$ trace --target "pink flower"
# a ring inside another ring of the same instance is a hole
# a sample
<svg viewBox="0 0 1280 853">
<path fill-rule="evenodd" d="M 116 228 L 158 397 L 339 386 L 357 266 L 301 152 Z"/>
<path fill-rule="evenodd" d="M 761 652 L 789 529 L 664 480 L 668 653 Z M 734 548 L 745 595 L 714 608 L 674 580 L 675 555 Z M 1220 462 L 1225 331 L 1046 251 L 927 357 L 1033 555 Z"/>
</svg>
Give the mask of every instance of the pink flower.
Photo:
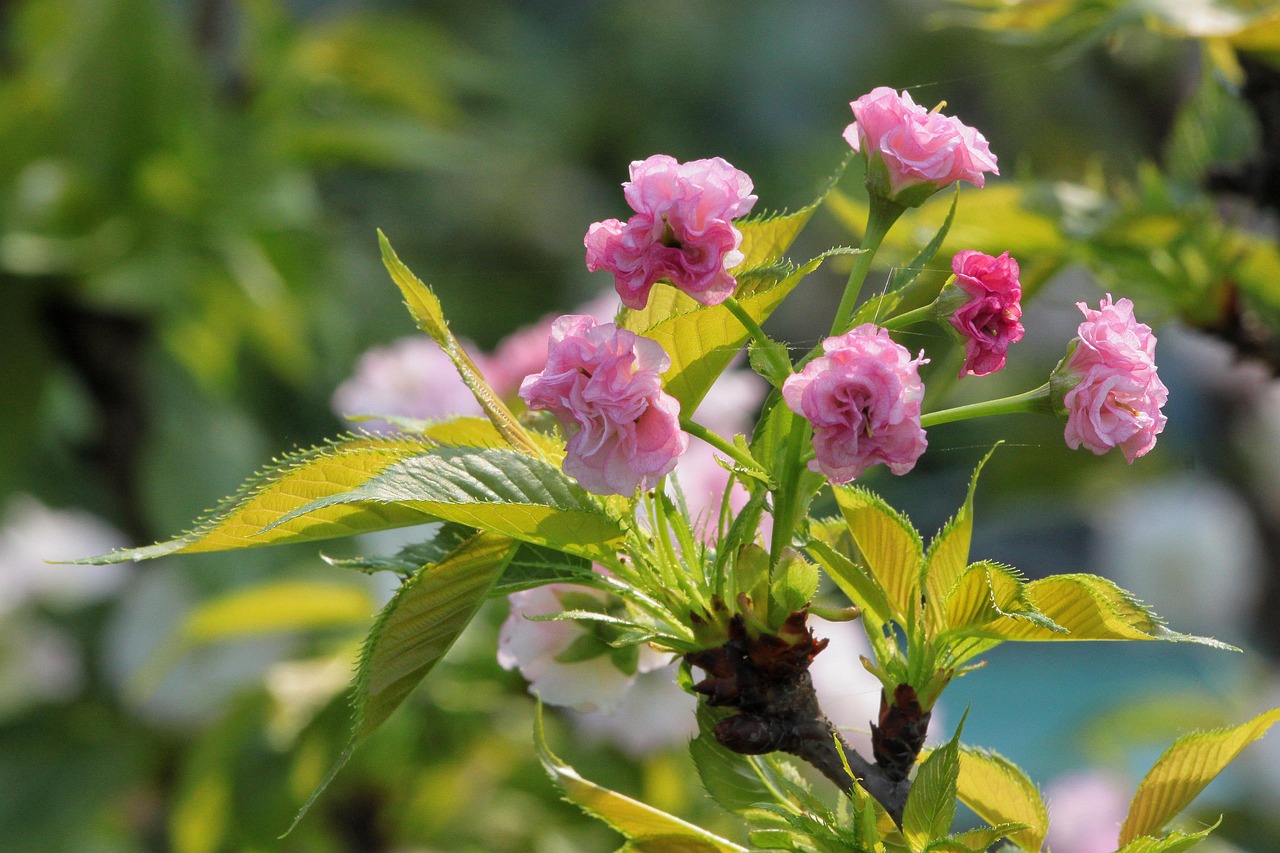
<svg viewBox="0 0 1280 853">
<path fill-rule="evenodd" d="M 671 655 L 657 652 L 647 646 L 639 647 L 635 666 L 630 673 L 623 672 L 615 662 L 613 649 L 601 638 L 597 655 L 583 655 L 581 647 L 590 635 L 582 623 L 566 620 L 547 621 L 528 618 L 558 614 L 567 609 L 561 599 L 570 595 L 606 604 L 610 598 L 603 592 L 570 584 L 552 584 L 514 593 L 508 596 L 511 609 L 500 630 L 498 645 L 498 661 L 505 670 L 518 669 L 530 683 L 529 691 L 549 704 L 568 707 L 584 712 L 601 711 L 610 712 L 618 709 L 638 675 L 659 669 L 671 662 Z"/>
<path fill-rule="evenodd" d="M 1019 265 L 1006 251 L 996 258 L 970 249 L 956 253 L 951 262 L 956 284 L 969 298 L 949 316 L 949 322 L 965 339 L 965 362 L 959 375 L 986 375 L 1004 368 L 1008 346 L 1022 339 L 1024 332 L 1021 322 Z"/>
<path fill-rule="evenodd" d="M 915 103 L 906 91 L 900 96 L 889 87 L 879 87 L 850 103 L 856 120 L 845 129 L 843 136 L 853 149 L 864 154 L 868 161 L 868 185 L 888 198 L 895 198 L 907 188 L 928 184 L 930 193 L 962 179 L 982 188 L 985 172 L 999 174 L 995 157 L 983 135 L 955 118 L 928 111 Z M 925 197 L 909 199 L 912 204 L 919 204 Z"/>
<path fill-rule="evenodd" d="M 1083 445 L 1098 456 L 1119 446 L 1129 463 L 1151 451 L 1167 420 L 1160 409 L 1167 402 L 1168 390 L 1159 378 L 1153 356 L 1156 340 L 1149 326 L 1135 321 L 1132 302 L 1125 297 L 1113 304 L 1109 293 L 1096 311 L 1077 302 L 1086 319 L 1080 324 L 1075 344 L 1051 378 L 1051 388 L 1067 415 L 1065 441 L 1073 450 Z"/>
<path fill-rule="evenodd" d="M 342 417 L 353 420 L 358 416 L 385 415 L 428 420 L 436 420 L 459 415 L 480 415 L 482 410 L 448 358 L 435 342 L 426 336 L 405 337 L 388 346 L 372 348 L 361 356 L 353 376 L 336 388 L 332 400 L 333 409 Z M 483 372 L 486 368 L 486 360 L 475 347 L 467 345 L 466 349 Z M 382 421 L 361 421 L 357 425 L 369 430 L 390 429 L 390 425 Z"/>
<path fill-rule="evenodd" d="M 623 184 L 626 201 L 636 213 L 625 224 L 614 218 L 591 225 L 584 240 L 587 267 L 591 272 L 602 268 L 613 273 L 618 293 L 627 308 L 644 308 L 653 284 L 664 279 L 702 304 L 713 305 L 723 302 L 737 287 L 736 279 L 727 271 L 744 261 L 739 248 L 743 236 L 730 220 L 745 215 L 757 201 L 750 178 L 719 157 L 681 163 L 667 155 L 656 155 L 630 164 L 630 181 Z"/>
<path fill-rule="evenodd" d="M 649 488 L 675 467 L 676 461 L 688 448 L 689 438 L 679 427 L 679 401 L 662 391 L 659 374 L 669 368 L 670 360 L 658 343 L 584 315 L 566 315 L 553 322 L 545 369 L 524 379 L 519 392 L 531 410 L 550 410 L 560 422 L 568 435 L 567 454 L 562 468 L 584 488 L 596 494 L 631 494 L 638 488 Z"/>
<path fill-rule="evenodd" d="M 928 445 L 920 422 L 923 387 L 917 367 L 926 361 L 922 356 L 912 361 L 909 352 L 890 338 L 888 331 L 869 323 L 823 342 L 824 356 L 815 359 L 784 382 L 782 393 L 787 406 L 813 424 L 816 458 L 809 466 L 824 473 L 833 484 L 849 483 L 873 464 L 884 463 L 898 476 L 911 470 Z"/>
<path fill-rule="evenodd" d="M 503 398 L 514 395 L 525 377 L 542 369 L 545 364 L 547 352 L 547 341 L 557 315 L 547 315 L 533 323 L 521 327 L 499 342 L 492 356 L 486 360 L 485 377 L 493 389 Z M 609 290 L 579 306 L 573 313 L 592 317 L 601 322 L 611 322 L 618 311 L 618 301 L 614 292 Z"/>
<path fill-rule="evenodd" d="M 1110 853 L 1117 848 L 1120 828 L 1128 808 L 1129 796 L 1121 782 L 1114 775 L 1099 771 L 1080 771 L 1060 777 L 1047 786 L 1045 794 L 1050 814 L 1050 820 L 1046 840 L 1050 849 L 1057 853 Z"/>
</svg>

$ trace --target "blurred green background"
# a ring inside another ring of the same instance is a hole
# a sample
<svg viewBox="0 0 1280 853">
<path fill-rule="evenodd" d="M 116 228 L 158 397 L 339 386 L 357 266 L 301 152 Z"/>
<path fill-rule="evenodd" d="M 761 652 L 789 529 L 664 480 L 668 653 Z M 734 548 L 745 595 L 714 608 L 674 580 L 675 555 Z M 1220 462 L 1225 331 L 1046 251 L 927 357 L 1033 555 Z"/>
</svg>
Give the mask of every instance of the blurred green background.
<svg viewBox="0 0 1280 853">
<path fill-rule="evenodd" d="M 959 504 L 971 466 L 998 437 L 1007 437 L 980 488 L 975 552 L 1037 575 L 1081 569 L 1108 573 L 1184 631 L 1211 634 L 1246 648 L 1243 656 L 1183 647 L 1002 648 L 943 699 L 950 720 L 971 704 L 965 740 L 1002 750 L 1044 784 L 1087 769 L 1131 790 L 1158 750 L 1187 728 L 1236 722 L 1279 702 L 1280 398 L 1275 387 L 1280 319 L 1280 11 L 1265 2 L 821 2 L 292 2 L 273 0 L 28 0 L 0 5 L 0 851 L 610 851 L 618 839 L 561 802 L 532 757 L 526 685 L 493 660 L 503 603 L 497 601 L 401 712 L 359 752 L 293 835 L 277 839 L 346 742 L 344 688 L 356 648 L 390 583 L 324 565 L 313 546 L 190 557 L 108 571 L 43 564 L 171 537 L 278 452 L 314 444 L 345 429 L 330 400 L 364 351 L 414 331 L 377 257 L 376 227 L 443 300 L 455 331 L 488 351 L 515 328 L 590 300 L 609 285 L 584 270 L 582 237 L 591 221 L 627 214 L 619 190 L 629 162 L 661 151 L 683 160 L 720 155 L 753 177 L 763 210 L 806 205 L 845 156 L 849 101 L 880 84 L 905 89 L 981 130 L 1000 159 L 1001 177 L 981 193 L 965 188 L 947 249 L 1012 250 L 1024 268 L 1027 334 L 1002 375 L 949 388 L 942 340 L 928 337 L 942 406 L 1037 386 L 1074 332 L 1077 301 L 1128 295 L 1158 332 L 1170 423 L 1155 451 L 1136 465 L 1065 450 L 1059 424 L 1022 417 L 936 428 L 924 461 L 908 478 L 867 478 L 929 532 Z M 680 747 L 632 760 L 554 716 L 552 744 L 587 776 L 733 835 L 737 831 L 702 794 Z M 1195 807 L 1208 821 L 1228 812 L 1217 843 L 1259 853 L 1280 848 L 1280 741 L 1263 741 Z M 821 334 L 844 279 L 824 267 L 769 325 L 772 332 L 807 347 Z M 797 259 L 860 238 L 860 177 L 855 166 L 792 252 Z M 904 263 L 941 223 L 949 195 L 901 224 L 883 251 L 884 264 Z"/>
</svg>

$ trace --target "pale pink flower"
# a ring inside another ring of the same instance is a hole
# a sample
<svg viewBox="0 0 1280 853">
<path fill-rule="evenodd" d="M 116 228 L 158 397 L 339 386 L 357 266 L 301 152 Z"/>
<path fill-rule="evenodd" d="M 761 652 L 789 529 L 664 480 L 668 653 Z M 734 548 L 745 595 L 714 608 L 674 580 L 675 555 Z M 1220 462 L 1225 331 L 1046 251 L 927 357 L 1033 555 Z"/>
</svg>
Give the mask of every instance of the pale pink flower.
<svg viewBox="0 0 1280 853">
<path fill-rule="evenodd" d="M 1053 853 L 1111 853 L 1117 849 L 1120 828 L 1128 810 L 1129 796 L 1121 782 L 1111 774 L 1098 771 L 1082 771 L 1059 777 L 1047 786 L 1045 792 L 1050 818 L 1046 842 Z"/>
<path fill-rule="evenodd" d="M 965 339 L 965 361 L 959 375 L 985 375 L 996 372 L 1005 366 L 1008 347 L 1023 337 L 1024 329 L 1020 321 L 1022 313 L 1018 263 L 1007 251 L 996 257 L 972 250 L 964 250 L 953 256 L 952 264 L 956 285 L 970 298 L 949 314 L 949 322 Z"/>
<path fill-rule="evenodd" d="M 895 198 L 904 190 L 917 185 L 930 185 L 934 191 L 962 179 L 982 188 L 986 171 L 999 175 L 996 160 L 982 134 L 952 117 L 929 111 L 914 103 L 909 93 L 900 94 L 888 87 L 879 87 L 850 103 L 856 120 L 845 129 L 843 136 L 853 149 L 864 154 L 868 161 L 868 184 L 877 186 L 887 198 Z"/>
<path fill-rule="evenodd" d="M 571 654 L 571 660 L 560 660 L 565 653 L 588 637 L 588 630 L 583 624 L 569 620 L 544 620 L 528 618 L 559 614 L 566 609 L 560 598 L 565 595 L 587 596 L 605 603 L 608 594 L 589 588 L 566 584 L 551 584 L 508 595 L 511 610 L 500 630 L 498 644 L 498 663 L 507 670 L 516 669 L 530 682 L 529 691 L 547 703 L 586 712 L 611 712 L 618 709 L 640 674 L 663 668 L 671 662 L 671 655 L 657 652 L 647 646 L 640 646 L 635 673 L 625 673 L 615 664 L 608 645 L 601 640 L 599 654 L 583 659 L 580 654 Z"/>
<path fill-rule="evenodd" d="M 1120 447 L 1129 464 L 1152 449 L 1167 420 L 1160 408 L 1167 402 L 1168 390 L 1158 376 L 1154 358 L 1156 339 L 1149 326 L 1135 321 L 1132 301 L 1124 297 L 1113 304 L 1109 293 L 1102 301 L 1097 311 L 1077 302 L 1086 319 L 1080 324 L 1074 346 L 1055 372 L 1050 385 L 1067 391 L 1061 397 L 1061 406 L 1068 413 L 1064 439 L 1072 450 L 1084 446 L 1099 456 L 1114 447 Z"/>
<path fill-rule="evenodd" d="M 551 411 L 565 429 L 568 439 L 563 469 L 584 488 L 596 494 L 631 494 L 638 488 L 650 488 L 674 468 L 677 460 L 688 448 L 689 438 L 679 427 L 679 401 L 662 391 L 660 375 L 671 363 L 659 343 L 587 316 L 567 315 L 556 320 L 552 326 L 545 369 L 524 379 L 519 393 L 531 409 Z"/>
<path fill-rule="evenodd" d="M 366 420 L 364 416 L 383 415 L 425 420 L 436 420 L 462 415 L 479 416 L 482 412 L 481 408 L 458 374 L 453 364 L 436 343 L 426 336 L 414 336 L 400 339 L 388 346 L 371 348 L 361 356 L 353 375 L 339 386 L 333 394 L 332 406 L 337 414 L 365 430 L 390 430 L 390 424 L 380 420 Z M 482 372 L 486 367 L 486 360 L 475 347 L 464 342 L 465 347 Z"/>
<path fill-rule="evenodd" d="M 672 663 L 659 669 L 638 673 L 616 707 L 573 714 L 574 726 L 589 738 L 608 741 L 624 753 L 637 759 L 664 749 L 686 746 L 688 741 L 698 734 L 697 698 L 679 687 L 676 676 L 678 664 Z"/>
<path fill-rule="evenodd" d="M 920 422 L 923 387 L 917 367 L 927 361 L 921 356 L 913 360 L 907 350 L 890 338 L 888 331 L 869 323 L 823 342 L 824 354 L 785 380 L 781 394 L 790 409 L 806 418 L 813 426 L 816 457 L 809 466 L 825 474 L 834 485 L 850 482 L 875 463 L 886 463 L 894 474 L 901 475 L 911 470 L 928 445 Z"/>
<path fill-rule="evenodd" d="M 618 293 L 626 306 L 637 310 L 646 306 L 653 283 L 666 281 L 706 306 L 722 303 L 736 289 L 737 281 L 728 271 L 745 260 L 739 249 L 742 236 L 731 220 L 746 214 L 756 202 L 751 178 L 719 157 L 680 163 L 668 155 L 655 155 L 630 164 L 630 181 L 623 183 L 625 198 L 635 213 L 625 224 L 615 218 L 591 224 L 584 240 L 588 270 L 606 269 L 613 274 Z"/>
</svg>

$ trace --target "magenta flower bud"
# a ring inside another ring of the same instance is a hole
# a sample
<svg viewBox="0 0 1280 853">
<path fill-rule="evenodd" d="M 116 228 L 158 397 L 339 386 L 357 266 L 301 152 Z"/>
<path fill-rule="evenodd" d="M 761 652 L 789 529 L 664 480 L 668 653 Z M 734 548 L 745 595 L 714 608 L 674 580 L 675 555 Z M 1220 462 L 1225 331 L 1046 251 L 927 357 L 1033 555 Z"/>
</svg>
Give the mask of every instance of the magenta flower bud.
<svg viewBox="0 0 1280 853">
<path fill-rule="evenodd" d="M 851 482 L 873 464 L 886 463 L 894 474 L 901 475 L 911 470 L 928 445 L 920 421 L 924 388 L 917 367 L 927 361 L 922 356 L 913 360 L 907 350 L 892 340 L 887 330 L 868 323 L 823 342 L 824 355 L 815 359 L 783 383 L 782 396 L 790 409 L 810 421 L 813 427 L 816 458 L 809 466 L 825 474 L 834 485 Z"/>
<path fill-rule="evenodd" d="M 635 213 L 625 224 L 614 218 L 591 225 L 584 240 L 587 269 L 593 271 L 604 269 L 613 274 L 617 291 L 626 307 L 638 310 L 646 305 L 653 283 L 666 281 L 704 305 L 721 304 L 736 289 L 737 281 L 728 271 L 745 260 L 739 249 L 743 236 L 730 220 L 745 215 L 757 201 L 750 178 L 719 157 L 680 163 L 668 155 L 655 155 L 630 164 L 630 181 L 623 183 L 625 198 Z"/>
<path fill-rule="evenodd" d="M 596 494 L 633 494 L 637 488 L 650 488 L 675 467 L 676 461 L 688 449 L 689 437 L 679 427 L 680 402 L 663 391 L 659 375 L 671 366 L 669 358 L 658 343 L 583 315 L 565 315 L 552 324 L 545 370 L 525 378 L 518 393 L 532 410 L 549 410 L 563 426 L 568 438 L 563 470 L 585 489 Z"/>
<path fill-rule="evenodd" d="M 995 155 L 990 152 L 987 140 L 976 130 L 963 124 L 956 118 L 929 111 L 916 104 L 906 91 L 901 95 L 887 87 L 880 87 L 850 103 L 856 120 L 842 134 L 854 150 L 863 153 L 868 162 L 867 185 L 872 192 L 908 207 L 919 205 L 934 192 L 959 180 L 965 180 L 980 188 L 984 185 L 984 172 L 999 174 Z"/>
<path fill-rule="evenodd" d="M 1119 446 L 1129 463 L 1151 451 L 1167 420 L 1161 410 L 1169 393 L 1158 376 L 1154 358 L 1156 339 L 1149 326 L 1135 321 L 1132 302 L 1125 297 L 1113 304 L 1109 293 L 1095 310 L 1077 302 L 1085 317 L 1067 354 L 1050 378 L 1051 396 L 1057 409 L 1066 414 L 1065 441 L 1073 450 L 1083 445 L 1098 456 Z"/>
<path fill-rule="evenodd" d="M 940 296 L 939 303 L 951 311 L 946 320 L 964 339 L 965 359 L 959 375 L 988 375 L 1005 367 L 1008 346 L 1023 338 L 1024 329 L 1021 323 L 1019 264 L 1006 251 L 996 258 L 970 249 L 956 253 L 951 264 L 956 279 Z M 950 309 L 953 299 L 961 304 Z"/>
</svg>

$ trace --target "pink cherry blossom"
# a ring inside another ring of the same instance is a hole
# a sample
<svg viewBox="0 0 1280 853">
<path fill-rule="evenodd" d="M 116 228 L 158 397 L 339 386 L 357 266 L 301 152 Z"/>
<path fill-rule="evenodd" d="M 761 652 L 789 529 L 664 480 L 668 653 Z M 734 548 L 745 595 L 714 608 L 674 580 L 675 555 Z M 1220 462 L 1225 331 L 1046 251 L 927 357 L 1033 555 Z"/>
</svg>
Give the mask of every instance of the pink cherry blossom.
<svg viewBox="0 0 1280 853">
<path fill-rule="evenodd" d="M 526 378 L 518 391 L 531 409 L 551 411 L 568 434 L 567 453 L 562 468 L 584 488 L 596 494 L 631 494 L 638 488 L 650 488 L 675 467 L 676 461 L 688 448 L 689 438 L 679 427 L 680 402 L 662 391 L 660 375 L 671 363 L 658 343 L 584 315 L 566 315 L 553 322 L 545 369 Z"/>
<path fill-rule="evenodd" d="M 542 369 L 546 361 L 548 338 L 557 315 L 550 314 L 513 332 L 498 343 L 491 357 L 486 360 L 485 377 L 492 388 L 504 398 L 514 395 L 525 377 Z M 616 295 L 611 289 L 575 308 L 573 313 L 593 317 L 600 322 L 611 322 L 619 308 Z"/>
<path fill-rule="evenodd" d="M 680 163 L 668 155 L 655 155 L 630 164 L 630 181 L 623 184 L 625 199 L 636 213 L 625 224 L 615 218 L 591 224 L 584 240 L 588 270 L 606 269 L 614 275 L 616 290 L 626 306 L 637 310 L 646 306 L 653 283 L 667 281 L 702 304 L 713 305 L 723 302 L 736 289 L 737 281 L 728 271 L 744 260 L 739 248 L 742 236 L 731 220 L 746 214 L 756 202 L 751 178 L 719 157 Z"/>
<path fill-rule="evenodd" d="M 907 91 L 900 95 L 889 87 L 880 87 L 850 103 L 856 120 L 844 130 L 844 137 L 854 150 L 864 153 L 869 163 L 868 182 L 873 183 L 873 174 L 879 167 L 888 171 L 884 195 L 893 198 L 912 186 L 927 184 L 936 190 L 962 179 L 982 188 L 986 171 L 999 175 L 996 159 L 983 135 L 955 118 L 928 111 L 915 103 Z"/>
<path fill-rule="evenodd" d="M 498 661 L 506 670 L 517 669 L 530 682 L 529 691 L 549 704 L 573 708 L 585 712 L 599 711 L 610 712 L 618 709 L 639 674 L 659 669 L 670 663 L 672 655 L 657 652 L 647 646 L 641 646 L 635 673 L 625 673 L 616 666 L 605 642 L 600 640 L 600 654 L 584 658 L 576 654 L 571 661 L 559 660 L 563 654 L 589 635 L 581 623 L 568 620 L 536 620 L 528 617 L 553 615 L 566 610 L 560 596 L 571 594 L 606 601 L 607 594 L 590 588 L 567 584 L 552 584 L 514 593 L 508 596 L 511 609 L 500 630 L 498 644 Z"/>
<path fill-rule="evenodd" d="M 1120 447 L 1129 463 L 1151 451 L 1167 420 L 1160 408 L 1167 402 L 1168 390 L 1158 376 L 1154 358 L 1156 339 L 1149 326 L 1135 321 L 1132 301 L 1124 297 L 1113 304 L 1109 293 L 1102 301 L 1098 310 L 1089 309 L 1085 303 L 1076 303 L 1086 317 L 1079 327 L 1074 347 L 1057 370 L 1051 383 L 1069 388 L 1060 400 L 1067 413 L 1065 440 L 1072 450 L 1084 446 L 1099 456 L 1114 447 Z"/>
<path fill-rule="evenodd" d="M 1091 770 L 1072 773 L 1056 779 L 1047 786 L 1045 792 L 1050 818 L 1046 840 L 1050 849 L 1057 853 L 1110 853 L 1117 848 L 1120 829 L 1129 805 L 1129 795 L 1121 782 L 1114 774 Z"/>
<path fill-rule="evenodd" d="M 353 375 L 339 386 L 333 394 L 332 406 L 336 413 L 366 430 L 387 430 L 392 428 L 386 421 L 355 419 L 360 416 L 379 415 L 396 416 L 425 420 L 435 420 L 462 415 L 479 416 L 482 410 L 448 358 L 435 342 L 424 335 L 400 339 L 389 346 L 372 348 L 361 356 Z M 487 369 L 486 359 L 476 348 L 463 342 L 465 347 L 482 372 Z"/>
<path fill-rule="evenodd" d="M 1008 346 L 1022 339 L 1024 332 L 1020 319 L 1022 313 L 1018 262 L 1006 251 L 996 258 L 970 249 L 956 253 L 951 262 L 956 284 L 969 298 L 949 316 L 949 322 L 965 339 L 965 361 L 959 375 L 986 375 L 1004 368 Z"/>
<path fill-rule="evenodd" d="M 815 359 L 783 383 L 782 395 L 788 406 L 813 424 L 816 458 L 809 466 L 824 473 L 833 484 L 849 483 L 873 464 L 886 463 L 894 474 L 901 475 L 911 470 L 928 445 L 920 422 L 923 387 L 917 367 L 926 361 L 922 356 L 913 360 L 906 349 L 892 340 L 887 330 L 868 323 L 823 342 L 824 355 Z"/>
</svg>

